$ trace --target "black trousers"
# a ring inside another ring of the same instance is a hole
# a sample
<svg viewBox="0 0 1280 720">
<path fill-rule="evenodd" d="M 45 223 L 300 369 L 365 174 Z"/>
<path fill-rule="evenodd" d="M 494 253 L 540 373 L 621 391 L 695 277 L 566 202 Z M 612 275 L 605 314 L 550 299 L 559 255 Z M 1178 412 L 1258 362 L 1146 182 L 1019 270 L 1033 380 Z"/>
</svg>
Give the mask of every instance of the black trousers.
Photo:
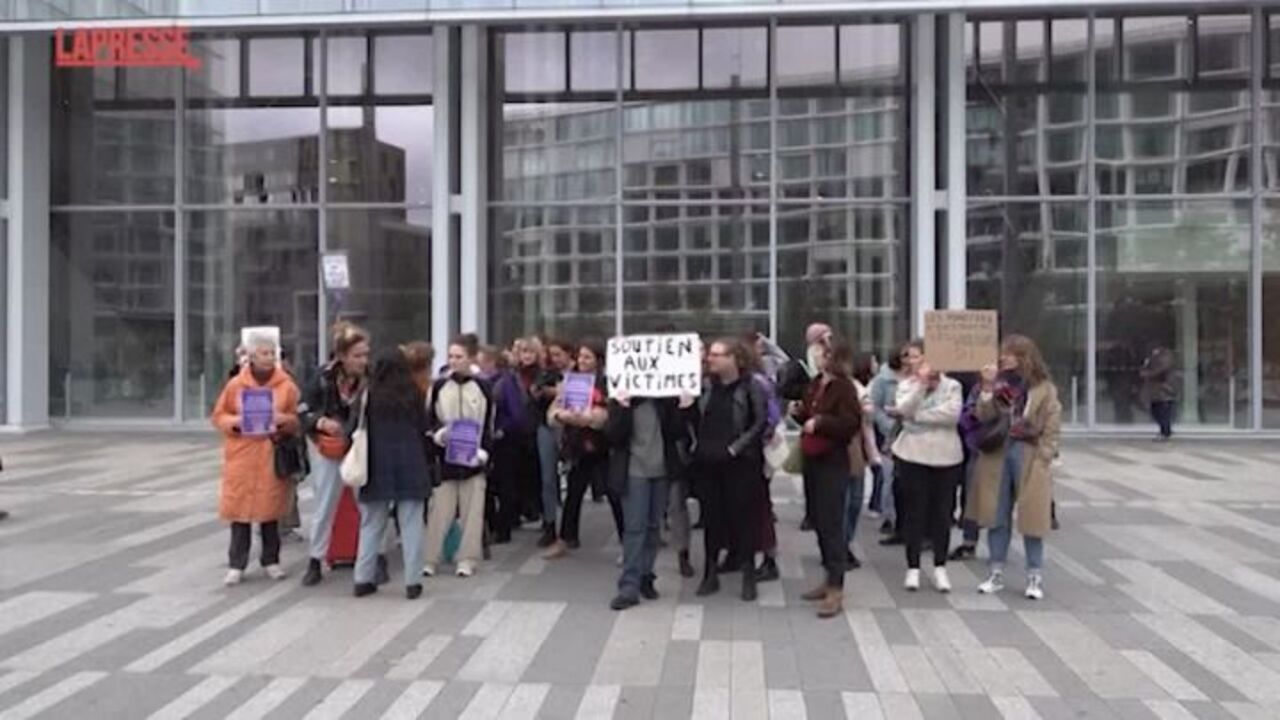
<svg viewBox="0 0 1280 720">
<path fill-rule="evenodd" d="M 568 486 L 561 521 L 560 538 L 568 542 L 580 540 L 579 534 L 582 505 L 586 491 L 598 485 L 606 489 L 605 495 L 609 502 L 619 540 L 623 539 L 623 509 L 620 499 L 612 492 L 607 491 L 607 479 L 609 459 L 607 452 L 584 456 L 574 463 L 568 474 Z"/>
<path fill-rule="evenodd" d="M 1172 426 L 1174 415 L 1174 401 L 1156 401 L 1151 403 L 1151 416 L 1158 426 L 1160 435 L 1165 438 L 1172 437 Z"/>
<path fill-rule="evenodd" d="M 723 462 L 699 463 L 695 471 L 699 487 L 700 516 L 704 525 L 704 558 L 708 574 L 714 569 L 721 550 L 727 550 L 732 561 L 741 568 L 754 570 L 755 553 L 760 544 L 761 519 L 765 504 L 765 485 L 763 481 L 763 468 L 759 462 L 741 458 L 734 458 Z"/>
<path fill-rule="evenodd" d="M 496 443 L 493 475 L 494 487 L 493 497 L 494 505 L 490 520 L 491 529 L 498 535 L 507 536 L 521 525 L 521 515 L 526 508 L 529 477 L 536 469 L 531 449 L 518 438 L 504 438 Z"/>
<path fill-rule="evenodd" d="M 818 457 L 804 457 L 803 478 L 809 517 L 816 534 L 823 568 L 826 572 L 826 583 L 829 588 L 843 588 L 846 565 L 847 546 L 844 541 L 844 517 L 846 488 L 849 481 L 849 468 L 847 454 L 841 451 Z"/>
<path fill-rule="evenodd" d="M 229 568 L 243 571 L 247 568 L 251 546 L 251 525 L 247 523 L 234 523 L 230 525 L 231 534 L 229 552 Z M 262 545 L 260 562 L 263 567 L 279 564 L 280 552 L 280 533 L 277 521 L 259 524 Z"/>
<path fill-rule="evenodd" d="M 899 506 L 898 514 L 905 545 L 908 568 L 919 569 L 922 543 L 925 537 L 931 538 L 934 567 L 944 567 L 947 561 L 956 488 L 963 475 L 963 465 L 940 467 L 927 466 L 899 460 L 897 485 L 901 486 L 903 505 Z"/>
</svg>

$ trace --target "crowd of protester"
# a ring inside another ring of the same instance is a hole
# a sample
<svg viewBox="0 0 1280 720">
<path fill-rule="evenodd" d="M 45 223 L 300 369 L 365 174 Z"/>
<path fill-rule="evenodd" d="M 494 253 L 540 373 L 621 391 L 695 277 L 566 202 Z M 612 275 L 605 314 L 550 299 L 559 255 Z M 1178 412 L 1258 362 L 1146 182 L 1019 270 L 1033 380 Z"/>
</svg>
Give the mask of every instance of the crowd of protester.
<svg viewBox="0 0 1280 720">
<path fill-rule="evenodd" d="M 973 375 L 952 377 L 931 367 L 923 341 L 908 341 L 883 364 L 871 353 L 859 353 L 824 323 L 808 327 L 802 355 L 794 360 L 761 334 L 706 340 L 701 393 L 660 399 L 608 393 L 604 378 L 605 350 L 600 341 L 524 337 L 508 347 L 483 346 L 474 334 L 452 339 L 438 369 L 434 349 L 424 341 L 384 348 L 371 363 L 372 338 L 358 327 L 342 321 L 331 330 L 331 358 L 301 392 L 269 337 L 251 337 L 213 411 L 213 423 L 224 438 L 225 458 L 218 514 L 231 525 L 227 585 L 240 584 L 249 561 L 252 525 L 259 525 L 262 567 L 270 578 L 285 578 L 280 559 L 282 520 L 296 514 L 296 482 L 309 482 L 315 499 L 305 528 L 309 557 L 302 584 L 322 583 L 343 487 L 352 487 L 360 514 L 353 594 L 365 597 L 390 581 L 386 549 L 401 547 L 406 597 L 421 597 L 425 580 L 449 565 L 463 579 L 478 573 L 492 546 L 514 542 L 527 524 L 541 529 L 536 541 L 546 559 L 568 562 L 581 546 L 585 498 L 608 504 L 621 552 L 614 609 L 619 611 L 660 596 L 654 564 L 666 537 L 684 579 L 697 575 L 691 550 L 696 529 L 702 530 L 700 597 L 718 593 L 724 577 L 748 603 L 757 599 L 757 583 L 779 580 L 771 481 L 786 472 L 803 477 L 804 528 L 813 531 L 822 568 L 821 582 L 803 595 L 823 618 L 841 615 L 847 576 L 862 565 L 852 546 L 862 516 L 879 519 L 880 544 L 904 546 L 906 590 L 920 590 L 922 555 L 932 556 L 931 586 L 940 593 L 953 591 L 946 562 L 973 560 L 981 531 L 986 530 L 990 569 L 977 591 L 990 594 L 1004 590 L 1007 555 L 1014 527 L 1025 538 L 1026 598 L 1044 597 L 1044 540 L 1054 522 L 1051 467 L 1056 457 L 1062 406 L 1038 348 L 1024 336 L 1005 337 L 996 362 Z M 267 432 L 247 432 L 246 390 L 271 392 L 271 423 Z M 570 372 L 594 377 L 588 398 L 570 403 L 564 390 Z M 961 544 L 951 551 L 954 525 L 962 525 Z M 601 547 L 607 538 L 589 538 L 590 547 Z M 466 439 L 470 454 L 454 452 Z"/>
</svg>

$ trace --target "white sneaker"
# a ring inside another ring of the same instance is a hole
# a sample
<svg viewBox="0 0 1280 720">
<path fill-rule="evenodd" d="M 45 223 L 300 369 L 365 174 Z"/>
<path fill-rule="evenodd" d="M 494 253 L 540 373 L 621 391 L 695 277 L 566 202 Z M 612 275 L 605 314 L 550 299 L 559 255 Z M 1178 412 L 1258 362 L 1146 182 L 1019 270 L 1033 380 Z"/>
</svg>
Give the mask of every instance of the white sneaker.
<svg viewBox="0 0 1280 720">
<path fill-rule="evenodd" d="M 914 592 L 919 590 L 920 586 L 920 573 L 919 569 L 908 569 L 905 576 L 904 582 L 904 586 L 906 590 Z"/>
<path fill-rule="evenodd" d="M 286 571 L 278 564 L 264 566 L 264 570 L 268 577 L 277 581 L 285 579 L 287 575 Z"/>
<path fill-rule="evenodd" d="M 422 573 L 422 577 L 433 577 L 436 573 L 436 568 L 432 565 L 428 564 L 423 566 Z"/>
<path fill-rule="evenodd" d="M 223 582 L 224 586 L 234 586 L 240 584 L 243 579 L 243 571 L 235 569 L 230 569 L 225 576 Z"/>
<path fill-rule="evenodd" d="M 934 588 L 940 593 L 951 593 L 952 587 L 947 571 L 945 567 L 938 567 L 934 569 L 932 581 Z"/>
<path fill-rule="evenodd" d="M 1044 599 L 1045 595 L 1043 588 L 1043 581 L 1041 576 L 1037 574 L 1033 574 L 1028 576 L 1026 588 L 1024 594 L 1027 599 L 1038 601 Z"/>
<path fill-rule="evenodd" d="M 996 594 L 1004 590 L 1005 586 L 1002 572 L 992 572 L 987 579 L 978 586 L 978 592 L 982 594 Z"/>
<path fill-rule="evenodd" d="M 463 578 L 469 578 L 473 576 L 475 572 L 473 565 L 469 563 L 462 563 L 457 567 L 456 574 L 457 576 Z"/>
</svg>

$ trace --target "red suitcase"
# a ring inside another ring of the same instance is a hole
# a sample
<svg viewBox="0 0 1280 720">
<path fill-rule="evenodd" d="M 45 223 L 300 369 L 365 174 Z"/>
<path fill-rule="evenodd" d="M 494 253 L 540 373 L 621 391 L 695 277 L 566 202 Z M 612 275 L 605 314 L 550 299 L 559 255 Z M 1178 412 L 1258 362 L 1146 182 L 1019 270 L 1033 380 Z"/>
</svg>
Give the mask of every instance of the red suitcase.
<svg viewBox="0 0 1280 720">
<path fill-rule="evenodd" d="M 339 504 L 335 515 L 327 561 L 330 566 L 350 566 L 354 564 L 357 556 L 360 520 L 360 514 L 351 489 L 344 487 L 341 494 Z"/>
</svg>

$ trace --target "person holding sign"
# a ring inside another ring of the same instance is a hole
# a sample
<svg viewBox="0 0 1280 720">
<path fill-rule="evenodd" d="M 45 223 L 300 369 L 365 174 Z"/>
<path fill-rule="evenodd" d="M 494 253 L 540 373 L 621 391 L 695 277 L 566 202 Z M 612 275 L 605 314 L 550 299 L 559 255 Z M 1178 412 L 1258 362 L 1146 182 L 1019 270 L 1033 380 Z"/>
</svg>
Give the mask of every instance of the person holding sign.
<svg viewBox="0 0 1280 720">
<path fill-rule="evenodd" d="M 460 336 L 450 343 L 447 353 L 449 374 L 435 382 L 428 404 L 428 427 L 437 449 L 435 456 L 440 483 L 429 511 L 424 576 L 433 576 L 441 559 L 446 534 L 455 519 L 460 517 L 462 536 L 457 555 L 457 576 L 472 577 L 481 558 L 487 481 L 487 469 L 493 445 L 494 417 L 495 410 L 490 387 L 474 373 L 478 346 L 473 336 Z"/>
<path fill-rule="evenodd" d="M 289 375 L 277 366 L 277 346 L 271 338 L 254 335 L 248 342 L 249 362 L 225 386 L 214 407 L 211 423 L 223 434 L 224 463 L 219 496 L 219 517 L 231 523 L 228 571 L 223 582 L 228 586 L 240 583 L 248 563 L 251 541 L 251 524 L 259 524 L 262 542 L 261 563 L 268 576 L 277 580 L 286 577 L 280 563 L 280 537 L 278 521 L 288 511 L 291 484 L 276 476 L 274 439 L 299 433 L 298 407 L 299 392 Z"/>
<path fill-rule="evenodd" d="M 845 541 L 845 509 L 851 473 L 850 444 L 856 438 L 860 438 L 862 420 L 861 405 L 856 388 L 849 374 L 853 364 L 853 350 L 847 345 L 841 344 L 831 349 L 821 348 L 812 358 L 819 373 L 810 383 L 793 416 L 802 424 L 800 447 L 803 457 L 803 478 L 810 519 L 816 533 L 822 562 L 826 575 L 823 584 L 801 596 L 804 600 L 819 603 L 817 613 L 820 618 L 832 618 L 842 613 L 844 576 L 848 568 L 848 547 Z"/>
<path fill-rule="evenodd" d="M 978 454 L 973 469 L 974 491 L 969 495 L 965 515 L 989 530 L 990 576 L 978 588 L 983 594 L 999 593 L 1004 587 L 1004 569 L 1013 530 L 1015 504 L 1017 529 L 1023 535 L 1027 570 L 1026 598 L 1036 600 L 1044 599 L 1043 576 L 1044 540 L 1051 526 L 1052 482 L 1052 463 L 1058 448 L 1062 407 L 1039 349 L 1029 338 L 1011 334 L 1001 345 L 998 368 L 992 365 L 983 368 L 975 415 L 981 423 Z"/>
<path fill-rule="evenodd" d="M 687 394 L 677 400 L 669 398 L 633 398 L 622 392 L 609 403 L 605 433 L 612 448 L 609 471 L 610 492 L 622 498 L 624 513 L 624 557 L 623 570 L 618 581 L 618 594 L 611 603 L 611 609 L 621 611 L 639 604 L 641 597 L 655 601 L 659 596 L 655 586 L 654 564 L 660 545 L 660 530 L 667 503 L 669 483 L 681 477 L 689 463 L 693 441 L 694 396 Z M 566 395 L 573 375 L 566 377 Z"/>
<path fill-rule="evenodd" d="M 902 430 L 893 445 L 893 453 L 898 463 L 903 506 L 898 510 L 908 566 L 903 586 L 911 592 L 920 588 L 920 557 L 924 536 L 931 538 L 934 567 L 933 584 L 937 592 L 948 593 L 952 587 L 946 570 L 956 487 L 962 478 L 964 456 L 958 426 L 963 403 L 961 383 L 933 369 L 925 358 L 925 343 L 919 340 L 909 343 L 906 361 L 910 376 L 898 384 L 895 407 Z"/>
<path fill-rule="evenodd" d="M 568 483 L 559 538 L 543 556 L 551 560 L 563 556 L 568 550 L 580 547 L 579 530 L 582 504 L 586 491 L 597 484 L 606 486 L 609 463 L 609 446 L 603 431 L 608 418 L 601 372 L 605 349 L 597 343 L 585 340 L 579 349 L 575 372 L 565 374 L 558 397 L 548 409 L 548 422 L 552 428 L 564 428 L 563 458 L 569 464 Z M 619 542 L 624 540 L 624 522 L 622 506 L 616 493 L 606 491 L 613 515 Z M 572 389 L 568 379 L 576 375 Z M 587 384 L 588 392 L 583 392 L 582 383 Z"/>
<path fill-rule="evenodd" d="M 707 596 L 720 591 L 717 562 L 721 550 L 725 550 L 743 572 L 742 600 L 753 601 L 757 598 L 755 553 L 759 545 L 760 518 L 764 501 L 764 432 L 768 422 L 767 399 L 763 390 L 750 376 L 750 358 L 745 347 L 730 338 L 711 343 L 706 354 L 709 377 L 705 383 L 698 405 L 698 426 L 694 476 L 700 490 L 699 495 L 704 521 L 704 577 L 697 591 L 698 596 Z"/>
</svg>

